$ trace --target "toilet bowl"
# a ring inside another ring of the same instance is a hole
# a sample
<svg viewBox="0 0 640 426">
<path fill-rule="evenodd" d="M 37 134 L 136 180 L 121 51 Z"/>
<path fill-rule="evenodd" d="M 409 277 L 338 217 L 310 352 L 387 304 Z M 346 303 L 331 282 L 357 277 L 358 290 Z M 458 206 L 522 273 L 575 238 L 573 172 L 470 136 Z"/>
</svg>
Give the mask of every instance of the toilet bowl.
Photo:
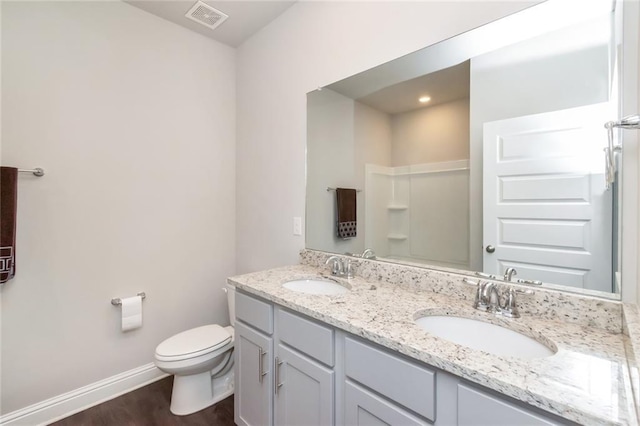
<svg viewBox="0 0 640 426">
<path fill-rule="evenodd" d="M 233 394 L 234 390 L 233 361 L 235 311 L 234 302 L 235 290 L 233 286 L 227 285 L 224 289 L 227 294 L 231 326 L 224 327 L 214 324 L 194 328 L 175 335 L 165 340 L 157 346 L 154 357 L 155 365 L 161 370 L 174 376 L 170 410 L 174 415 L 188 415 L 208 407 Z"/>
</svg>

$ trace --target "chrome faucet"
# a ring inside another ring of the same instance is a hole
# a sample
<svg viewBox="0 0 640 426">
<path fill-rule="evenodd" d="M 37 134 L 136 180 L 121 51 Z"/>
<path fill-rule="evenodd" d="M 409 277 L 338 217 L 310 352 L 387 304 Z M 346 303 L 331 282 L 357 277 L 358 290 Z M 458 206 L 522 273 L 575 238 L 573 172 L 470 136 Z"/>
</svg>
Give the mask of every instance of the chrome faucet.
<svg viewBox="0 0 640 426">
<path fill-rule="evenodd" d="M 501 313 L 500 293 L 496 284 L 492 282 L 487 282 L 484 287 L 482 293 L 484 301 L 487 307 L 485 311 L 493 313 Z"/>
<path fill-rule="evenodd" d="M 481 281 L 477 282 L 464 277 L 463 282 L 468 284 L 477 286 L 475 300 L 473 306 L 475 309 L 500 315 L 511 318 L 519 318 L 520 314 L 517 307 L 516 300 L 516 294 L 519 293 L 529 295 L 534 295 L 533 290 L 510 287 L 504 290 L 504 304 L 501 300 L 502 297 L 499 284 L 493 282 Z"/>
<path fill-rule="evenodd" d="M 331 263 L 331 274 L 334 275 L 339 275 L 341 267 L 341 259 L 337 256 L 331 256 L 325 261 L 325 265 L 327 265 Z"/>
<path fill-rule="evenodd" d="M 473 307 L 479 310 L 488 312 L 497 313 L 501 313 L 500 300 L 500 294 L 497 285 L 492 282 L 487 282 L 479 281 L 478 283 L 474 283 L 470 281 L 464 281 L 471 284 L 477 284 L 477 288 L 476 296 Z"/>
<path fill-rule="evenodd" d="M 512 276 L 517 275 L 517 273 L 516 269 L 512 267 L 507 267 L 509 268 L 506 268 L 503 279 L 505 280 L 503 281 L 511 282 L 512 280 Z"/>
<path fill-rule="evenodd" d="M 375 252 L 370 248 L 366 248 L 363 252 L 361 256 L 362 258 L 367 259 L 375 259 L 376 257 Z"/>
<path fill-rule="evenodd" d="M 325 261 L 325 265 L 331 264 L 331 275 L 349 278 L 354 278 L 354 268 L 350 259 L 341 258 L 337 256 L 331 256 Z"/>
<path fill-rule="evenodd" d="M 362 254 L 347 252 L 346 251 L 344 255 L 358 258 L 369 259 L 375 259 L 376 257 L 375 252 L 370 248 L 366 248 L 363 252 Z"/>
</svg>

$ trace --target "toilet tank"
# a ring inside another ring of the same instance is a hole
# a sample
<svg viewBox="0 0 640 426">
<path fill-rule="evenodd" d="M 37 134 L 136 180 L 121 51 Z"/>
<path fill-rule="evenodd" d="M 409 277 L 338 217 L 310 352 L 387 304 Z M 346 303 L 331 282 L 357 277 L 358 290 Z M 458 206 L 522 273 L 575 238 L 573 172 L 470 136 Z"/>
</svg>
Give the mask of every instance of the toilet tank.
<svg viewBox="0 0 640 426">
<path fill-rule="evenodd" d="M 229 313 L 229 318 L 231 326 L 235 326 L 235 287 L 228 283 L 224 286 L 224 290 L 227 296 L 228 307 Z"/>
</svg>

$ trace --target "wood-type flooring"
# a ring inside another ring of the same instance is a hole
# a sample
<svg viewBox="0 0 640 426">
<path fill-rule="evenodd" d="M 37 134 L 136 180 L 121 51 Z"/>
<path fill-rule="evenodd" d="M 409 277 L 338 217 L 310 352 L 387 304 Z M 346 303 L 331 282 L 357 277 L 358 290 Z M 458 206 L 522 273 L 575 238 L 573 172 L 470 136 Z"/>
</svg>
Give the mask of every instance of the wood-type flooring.
<svg viewBox="0 0 640 426">
<path fill-rule="evenodd" d="M 51 424 L 57 426 L 169 426 L 233 426 L 233 395 L 208 408 L 187 416 L 174 416 L 169 410 L 173 376 L 171 376 L 131 392 Z"/>
</svg>

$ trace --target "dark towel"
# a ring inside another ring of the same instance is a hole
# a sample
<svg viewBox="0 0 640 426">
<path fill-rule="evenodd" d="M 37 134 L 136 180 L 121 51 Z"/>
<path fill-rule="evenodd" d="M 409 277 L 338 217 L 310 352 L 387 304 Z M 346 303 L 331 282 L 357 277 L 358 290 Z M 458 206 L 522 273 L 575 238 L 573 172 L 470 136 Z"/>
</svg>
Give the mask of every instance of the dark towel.
<svg viewBox="0 0 640 426">
<path fill-rule="evenodd" d="M 337 224 L 337 237 L 344 239 L 356 237 L 357 233 L 357 213 L 356 190 L 354 189 L 336 188 Z"/>
<path fill-rule="evenodd" d="M 0 283 L 4 283 L 11 279 L 15 276 L 15 247 L 16 225 L 17 193 L 17 181 L 18 169 L 11 167 L 0 167 Z"/>
</svg>

